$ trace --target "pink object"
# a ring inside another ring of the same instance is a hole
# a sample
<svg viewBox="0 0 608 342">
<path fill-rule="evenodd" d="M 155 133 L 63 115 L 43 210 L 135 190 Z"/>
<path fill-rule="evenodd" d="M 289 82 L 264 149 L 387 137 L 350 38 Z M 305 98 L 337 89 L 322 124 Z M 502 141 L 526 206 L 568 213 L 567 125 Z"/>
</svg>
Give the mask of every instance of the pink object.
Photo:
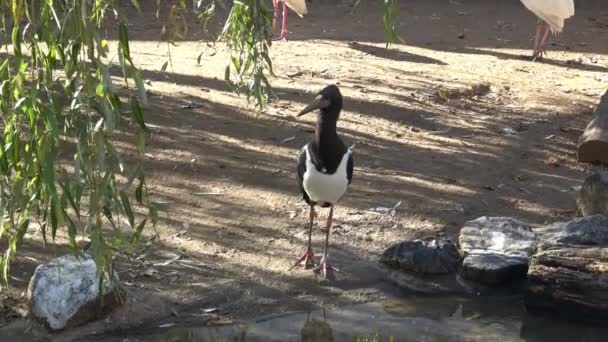
<svg viewBox="0 0 608 342">
<path fill-rule="evenodd" d="M 276 31 L 276 27 L 278 22 L 279 12 L 279 3 L 282 3 L 282 26 L 281 31 L 278 37 L 272 38 L 275 40 L 287 40 L 287 25 L 288 7 L 301 17 L 307 13 L 307 9 L 306 7 L 305 0 L 273 0 L 274 9 L 273 28 L 273 35 Z"/>
<path fill-rule="evenodd" d="M 309 217 L 310 224 L 309 228 L 307 249 L 305 253 L 290 269 L 290 270 L 294 268 L 299 265 L 303 265 L 305 269 L 311 267 L 315 267 L 314 256 L 312 249 L 312 240 L 311 240 L 313 224 L 314 217 L 316 216 L 315 210 L 313 206 L 310 206 Z"/>
</svg>

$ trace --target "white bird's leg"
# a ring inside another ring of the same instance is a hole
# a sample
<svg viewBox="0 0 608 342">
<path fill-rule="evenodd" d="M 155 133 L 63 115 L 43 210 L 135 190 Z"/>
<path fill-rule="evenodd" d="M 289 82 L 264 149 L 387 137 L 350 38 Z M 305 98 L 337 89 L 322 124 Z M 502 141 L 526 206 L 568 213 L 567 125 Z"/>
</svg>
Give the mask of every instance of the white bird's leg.
<svg viewBox="0 0 608 342">
<path fill-rule="evenodd" d="M 289 270 L 291 270 L 302 263 L 305 269 L 315 266 L 314 259 L 314 255 L 312 249 L 312 241 L 311 239 L 314 219 L 315 215 L 315 209 L 311 204 L 309 212 L 309 220 L 310 222 L 308 236 L 308 242 L 307 249 L 305 253 Z"/>
<path fill-rule="evenodd" d="M 536 55 L 533 59 L 534 62 L 537 59 L 542 59 L 543 55 L 546 55 L 545 46 L 544 48 L 545 44 L 547 38 L 550 31 L 550 25 L 546 23 L 546 28 L 542 38 L 537 49 Z"/>
<path fill-rule="evenodd" d="M 539 41 L 540 37 L 540 33 L 542 28 L 542 22 L 540 21 L 538 21 L 536 27 L 534 39 L 534 45 L 532 58 L 535 58 L 537 54 L 538 50 Z"/>
<path fill-rule="evenodd" d="M 282 27 L 280 35 L 277 37 L 273 39 L 275 40 L 287 40 L 287 32 L 286 28 L 287 24 L 288 8 L 284 1 L 283 3 L 282 20 Z"/>
<path fill-rule="evenodd" d="M 276 31 L 276 27 L 278 20 L 278 0 L 273 0 L 274 14 L 273 21 L 272 34 L 274 35 Z"/>
<path fill-rule="evenodd" d="M 281 37 L 286 40 L 287 38 L 287 32 L 286 28 L 287 26 L 288 8 L 286 4 L 284 2 L 283 4 L 282 23 L 282 29 L 280 37 Z"/>
<path fill-rule="evenodd" d="M 331 205 L 327 221 L 325 242 L 324 251 L 323 257 L 321 258 L 319 266 L 318 265 L 314 272 L 321 272 L 322 276 L 326 279 L 329 273 L 331 276 L 332 271 L 340 272 L 337 268 L 333 267 L 329 264 L 328 257 L 328 248 L 329 236 L 333 218 L 333 211 L 334 207 Z"/>
</svg>

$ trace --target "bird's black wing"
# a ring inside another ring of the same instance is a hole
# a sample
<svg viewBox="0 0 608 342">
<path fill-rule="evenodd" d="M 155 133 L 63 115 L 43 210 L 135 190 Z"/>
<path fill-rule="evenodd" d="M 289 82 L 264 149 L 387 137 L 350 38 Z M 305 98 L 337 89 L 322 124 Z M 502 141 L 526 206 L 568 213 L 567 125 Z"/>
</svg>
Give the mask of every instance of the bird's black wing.
<svg viewBox="0 0 608 342">
<path fill-rule="evenodd" d="M 299 189 L 301 192 L 305 201 L 309 204 L 312 205 L 312 204 L 309 197 L 304 188 L 303 183 L 303 179 L 304 175 L 306 172 L 306 163 L 307 157 L 306 155 L 308 146 L 305 146 L 305 147 L 301 149 L 298 159 L 297 172 L 297 178 Z"/>
<path fill-rule="evenodd" d="M 306 147 L 300 150 L 300 153 L 298 158 L 297 171 L 298 184 L 301 190 L 303 190 L 303 178 L 306 171 Z"/>
<path fill-rule="evenodd" d="M 354 165 L 354 161 L 353 158 L 352 153 L 353 152 L 349 153 L 349 158 L 347 164 L 347 173 L 348 183 L 349 185 L 352 181 Z"/>
</svg>

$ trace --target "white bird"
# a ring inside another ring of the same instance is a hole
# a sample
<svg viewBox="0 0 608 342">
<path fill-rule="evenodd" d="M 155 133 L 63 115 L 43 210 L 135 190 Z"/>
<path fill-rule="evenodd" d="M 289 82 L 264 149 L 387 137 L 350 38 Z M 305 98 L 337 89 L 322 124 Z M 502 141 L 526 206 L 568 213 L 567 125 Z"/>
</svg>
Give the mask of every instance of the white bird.
<svg viewBox="0 0 608 342">
<path fill-rule="evenodd" d="M 274 39 L 278 40 L 287 40 L 287 29 L 286 31 L 287 22 L 288 8 L 289 8 L 301 17 L 307 14 L 307 9 L 306 5 L 305 0 L 273 0 L 274 9 L 273 30 L 273 35 L 276 29 L 279 13 L 279 5 L 280 1 L 283 5 L 282 20 L 282 28 L 279 36 Z"/>
<path fill-rule="evenodd" d="M 534 50 L 532 58 L 535 60 L 542 57 L 546 52 L 544 48 L 545 42 L 550 31 L 556 34 L 562 32 L 565 20 L 575 15 L 574 0 L 521 0 L 525 7 L 537 16 L 539 19 L 536 29 L 534 41 Z M 540 35 L 543 23 L 547 26 L 541 40 Z"/>
</svg>

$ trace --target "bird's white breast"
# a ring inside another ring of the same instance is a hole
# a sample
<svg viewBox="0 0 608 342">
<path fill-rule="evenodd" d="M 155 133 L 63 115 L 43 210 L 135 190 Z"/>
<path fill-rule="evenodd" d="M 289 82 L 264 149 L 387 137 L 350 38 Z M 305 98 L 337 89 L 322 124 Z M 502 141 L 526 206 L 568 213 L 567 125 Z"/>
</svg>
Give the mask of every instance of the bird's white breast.
<svg viewBox="0 0 608 342">
<path fill-rule="evenodd" d="M 348 185 L 347 166 L 351 151 L 349 150 L 344 154 L 336 172 L 332 174 L 328 174 L 318 171 L 312 161 L 309 154 L 308 146 L 305 146 L 306 158 L 306 171 L 303 176 L 303 185 L 304 189 L 312 201 L 322 204 L 327 203 L 334 204 L 343 196 L 347 189 Z"/>
</svg>

